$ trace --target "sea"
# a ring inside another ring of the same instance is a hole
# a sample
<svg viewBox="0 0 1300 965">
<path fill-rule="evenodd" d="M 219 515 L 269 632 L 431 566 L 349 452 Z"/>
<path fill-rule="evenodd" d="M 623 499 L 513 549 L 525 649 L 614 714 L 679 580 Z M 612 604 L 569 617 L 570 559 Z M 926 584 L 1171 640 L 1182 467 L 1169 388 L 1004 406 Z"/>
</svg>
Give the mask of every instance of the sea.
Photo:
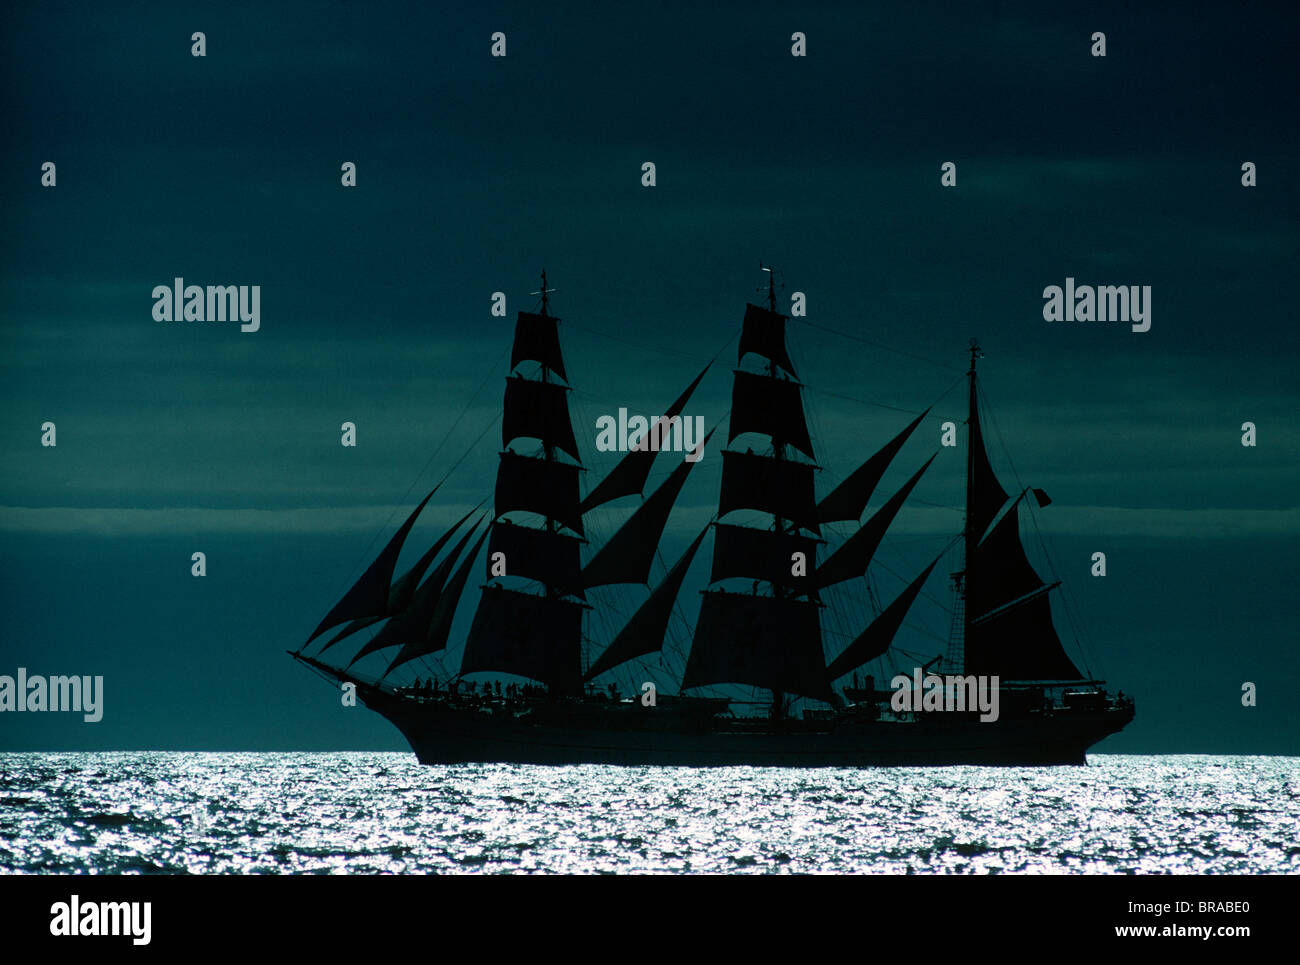
<svg viewBox="0 0 1300 965">
<path fill-rule="evenodd" d="M 1087 767 L 814 769 L 476 765 L 420 766 L 410 753 L 122 753 L 0 753 L 0 872 L 24 874 L 723 873 L 1107 874 L 1300 873 L 1300 757 L 1090 755 Z"/>
</svg>

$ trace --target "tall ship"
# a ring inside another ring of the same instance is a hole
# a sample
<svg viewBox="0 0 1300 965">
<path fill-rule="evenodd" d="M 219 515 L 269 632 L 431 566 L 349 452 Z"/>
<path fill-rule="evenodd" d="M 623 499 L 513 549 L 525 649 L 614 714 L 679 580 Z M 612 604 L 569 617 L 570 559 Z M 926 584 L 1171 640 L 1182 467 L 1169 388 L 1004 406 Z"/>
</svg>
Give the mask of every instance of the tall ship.
<svg viewBox="0 0 1300 965">
<path fill-rule="evenodd" d="M 979 346 L 970 340 L 965 433 L 946 427 L 965 457 L 963 523 L 939 554 L 884 603 L 872 580 L 882 540 L 943 447 L 923 461 L 899 488 L 868 514 L 874 491 L 931 410 L 918 414 L 834 484 L 822 488 L 800 380 L 787 346 L 787 316 L 777 309 L 775 272 L 767 267 L 766 304 L 744 306 L 724 449 L 709 454 L 716 432 L 685 412 L 711 361 L 660 416 L 604 426 L 627 446 L 610 470 L 589 483 L 570 415 L 570 382 L 544 271 L 537 310 L 518 312 L 506 378 L 495 486 L 480 505 L 450 526 L 399 576 L 397 566 L 413 526 L 447 480 L 433 487 L 293 657 L 397 726 L 423 764 L 483 762 L 700 766 L 1084 765 L 1087 749 L 1133 720 L 1134 701 L 1079 670 L 1055 629 L 1050 595 L 1061 583 L 1042 579 L 1027 557 L 1020 537 L 1021 509 L 1051 502 L 1041 489 L 1007 492 L 990 462 L 980 415 Z M 705 456 L 722 462 L 716 512 L 676 559 L 663 559 L 660 548 L 687 477 Z M 899 634 L 920 598 L 947 611 L 942 654 L 917 656 Z M 594 515 L 621 503 L 635 507 L 606 537 L 598 534 Z M 949 607 L 925 591 L 937 569 L 948 576 Z M 699 593 L 682 591 L 698 556 L 707 581 Z M 676 674 L 676 691 L 645 679 L 647 666 Z M 672 467 L 646 494 L 656 460 Z"/>
</svg>

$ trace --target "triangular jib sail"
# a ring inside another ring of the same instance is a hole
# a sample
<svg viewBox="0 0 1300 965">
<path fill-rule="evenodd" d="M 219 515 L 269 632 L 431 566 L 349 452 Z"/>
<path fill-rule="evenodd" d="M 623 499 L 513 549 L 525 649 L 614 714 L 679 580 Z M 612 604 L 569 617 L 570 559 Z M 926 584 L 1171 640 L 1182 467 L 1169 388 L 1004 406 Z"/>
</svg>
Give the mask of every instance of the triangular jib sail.
<svg viewBox="0 0 1300 965">
<path fill-rule="evenodd" d="M 386 613 L 355 619 L 328 641 L 320 650 L 322 654 L 338 641 L 380 621 L 389 616 L 405 612 L 414 600 L 420 579 L 445 544 L 466 520 L 476 511 L 477 507 L 468 512 L 442 535 L 431 547 L 391 588 Z"/>
<path fill-rule="evenodd" d="M 442 483 L 432 489 L 408 517 L 380 554 L 339 602 L 329 612 L 306 642 L 310 642 L 329 628 L 345 622 L 360 618 L 387 615 L 392 575 L 405 540 L 418 515 Z"/>
<path fill-rule="evenodd" d="M 385 648 L 427 639 L 430 633 L 435 612 L 444 592 L 449 574 L 465 546 L 481 523 L 481 518 L 461 538 L 456 545 L 429 575 L 417 590 L 407 608 L 393 616 L 383 628 L 356 653 L 350 662 L 349 666 L 369 654 Z"/>
</svg>

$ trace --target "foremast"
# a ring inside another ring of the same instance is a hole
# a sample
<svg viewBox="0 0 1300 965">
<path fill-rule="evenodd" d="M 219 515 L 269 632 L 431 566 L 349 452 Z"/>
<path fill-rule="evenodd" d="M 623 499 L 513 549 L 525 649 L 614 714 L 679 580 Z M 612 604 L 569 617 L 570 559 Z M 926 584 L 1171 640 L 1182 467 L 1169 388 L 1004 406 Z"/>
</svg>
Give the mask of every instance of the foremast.
<svg viewBox="0 0 1300 965">
<path fill-rule="evenodd" d="M 771 693 L 770 717 L 774 720 L 780 720 L 785 716 L 784 691 L 780 689 L 773 689 Z M 764 266 L 760 264 L 760 270 L 768 272 L 768 312 L 777 315 L 775 285 L 775 269 L 771 266 Z M 776 515 L 774 519 L 774 530 L 779 536 L 797 532 L 797 525 Z M 784 441 L 778 436 L 773 435 L 772 441 L 774 459 L 781 461 L 786 460 L 786 447 Z M 773 595 L 781 600 L 792 592 L 779 581 L 772 584 Z M 768 376 L 774 380 L 778 377 L 776 361 L 769 360 L 767 366 Z M 815 565 L 815 558 L 810 557 L 807 562 L 811 565 Z"/>
<path fill-rule="evenodd" d="M 550 314 L 549 289 L 543 270 L 539 312 L 518 312 L 503 408 L 502 439 L 495 490 L 489 561 L 489 584 L 484 586 L 466 641 L 460 672 L 506 672 L 542 681 L 553 696 L 571 696 L 581 693 L 581 654 L 583 603 L 571 597 L 580 559 L 580 541 L 584 533 L 579 494 L 579 478 L 582 467 L 568 409 L 568 379 L 558 337 L 558 318 Z M 510 445 L 521 438 L 540 441 L 541 455 L 518 453 Z M 515 371 L 524 363 L 538 363 L 541 376 L 532 379 Z M 509 518 L 517 512 L 542 517 L 541 528 Z"/>
<path fill-rule="evenodd" d="M 705 373 L 701 372 L 639 441 L 581 502 L 578 497 L 579 456 L 567 407 L 568 386 L 553 381 L 555 376 L 567 383 L 555 319 L 549 312 L 549 289 L 543 271 L 539 313 L 519 313 L 511 369 L 526 360 L 540 363 L 540 378 L 532 381 L 515 374 L 507 379 L 502 452 L 495 498 L 496 519 L 489 551 L 489 579 L 500 575 L 492 569 L 497 549 L 509 575 L 529 579 L 542 589 L 541 595 L 508 588 L 497 582 L 485 586 L 467 641 L 460 672 L 495 671 L 541 680 L 553 696 L 576 696 L 601 666 L 629 658 L 620 654 L 646 645 L 644 627 L 609 649 L 585 675 L 582 671 L 582 619 L 587 588 L 623 583 L 648 584 L 651 566 L 676 498 L 697 458 L 683 459 L 603 545 L 595 548 L 585 566 L 580 561 L 580 541 L 563 530 L 584 536 L 583 516 L 603 503 L 642 492 L 659 449 L 669 447 L 669 437 L 685 446 L 691 423 L 680 415 Z M 535 438 L 543 444 L 540 457 L 519 456 L 508 447 L 517 438 Z M 544 523 L 541 530 L 509 521 L 506 514 L 521 510 L 542 515 Z M 652 609 L 664 608 L 665 594 L 651 594 Z M 692 438 L 689 449 L 703 448 L 709 438 Z M 659 619 L 657 612 L 648 619 L 652 627 Z"/>
</svg>

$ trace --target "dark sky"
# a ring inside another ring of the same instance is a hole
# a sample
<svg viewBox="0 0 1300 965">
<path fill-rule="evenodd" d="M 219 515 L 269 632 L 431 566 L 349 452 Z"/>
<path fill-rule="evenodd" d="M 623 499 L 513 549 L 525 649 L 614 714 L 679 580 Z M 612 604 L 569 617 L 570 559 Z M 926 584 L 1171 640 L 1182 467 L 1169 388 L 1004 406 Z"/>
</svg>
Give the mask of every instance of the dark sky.
<svg viewBox="0 0 1300 965">
<path fill-rule="evenodd" d="M 283 653 L 301 642 L 404 516 L 498 415 L 514 316 L 547 267 L 573 384 L 574 425 L 593 479 L 615 459 L 592 450 L 598 414 L 659 411 L 736 332 L 765 260 L 808 297 L 809 317 L 789 327 L 827 489 L 923 408 L 937 405 L 872 499 L 874 509 L 937 447 L 939 421 L 964 418 L 960 381 L 968 338 L 978 336 L 1002 480 L 1045 487 L 1054 501 L 1034 517 L 1085 631 L 1090 665 L 1138 699 L 1138 719 L 1101 751 L 1300 754 L 1296 628 L 1300 473 L 1294 283 L 1298 274 L 1297 16 L 1287 4 L 1171 5 L 1161 12 L 1037 2 L 861 10 L 862 5 L 477 5 L 473 13 L 345 2 L 330 4 L 11 5 L 0 43 L 4 133 L 0 275 L 0 674 L 104 674 L 105 719 L 92 725 L 69 713 L 0 716 L 0 749 L 404 749 L 397 731 L 365 709 L 350 709 Z M 960 528 L 961 451 L 944 450 L 885 545 L 874 585 L 887 600 Z M 261 329 L 153 321 L 151 290 L 179 275 L 189 283 L 261 285 Z M 1070 276 L 1082 284 L 1151 285 L 1152 327 L 1043 321 L 1042 290 Z M 403 562 L 490 490 L 499 432 L 490 428 L 424 514 Z M 692 472 L 663 548 L 671 561 L 716 508 L 720 460 L 714 451 Z M 727 412 L 732 344 L 690 405 L 711 425 Z M 935 608 L 908 621 L 908 649 L 940 651 L 947 615 Z M 507 292 L 510 318 L 488 314 L 495 290 Z M 359 446 L 339 446 L 341 422 L 358 424 Z M 358 187 L 339 186 L 342 162 L 357 163 Z M 491 33 L 506 32 L 508 56 L 489 57 Z M 808 57 L 790 57 L 791 32 L 806 33 Z M 208 554 L 208 577 L 189 575 L 194 550 Z M 940 187 L 942 162 L 957 162 L 957 187 Z M 598 536 L 626 514 L 626 502 L 596 522 Z M 1241 707 L 1242 682 L 1258 684 L 1258 707 Z M 57 163 L 57 187 L 40 187 L 42 162 Z M 1088 575 L 1096 550 L 1109 556 L 1105 579 Z M 1107 57 L 1090 57 L 1092 32 L 1106 32 Z M 57 448 L 39 445 L 44 421 L 57 423 Z M 1242 162 L 1257 164 L 1258 187 L 1240 185 Z M 1240 445 L 1242 422 L 1257 423 L 1258 446 Z M 693 615 L 702 564 L 681 599 Z M 640 186 L 642 162 L 657 164 L 657 187 Z M 193 31 L 206 32 L 207 57 L 190 56 Z M 949 603 L 938 574 L 927 596 Z"/>
</svg>

